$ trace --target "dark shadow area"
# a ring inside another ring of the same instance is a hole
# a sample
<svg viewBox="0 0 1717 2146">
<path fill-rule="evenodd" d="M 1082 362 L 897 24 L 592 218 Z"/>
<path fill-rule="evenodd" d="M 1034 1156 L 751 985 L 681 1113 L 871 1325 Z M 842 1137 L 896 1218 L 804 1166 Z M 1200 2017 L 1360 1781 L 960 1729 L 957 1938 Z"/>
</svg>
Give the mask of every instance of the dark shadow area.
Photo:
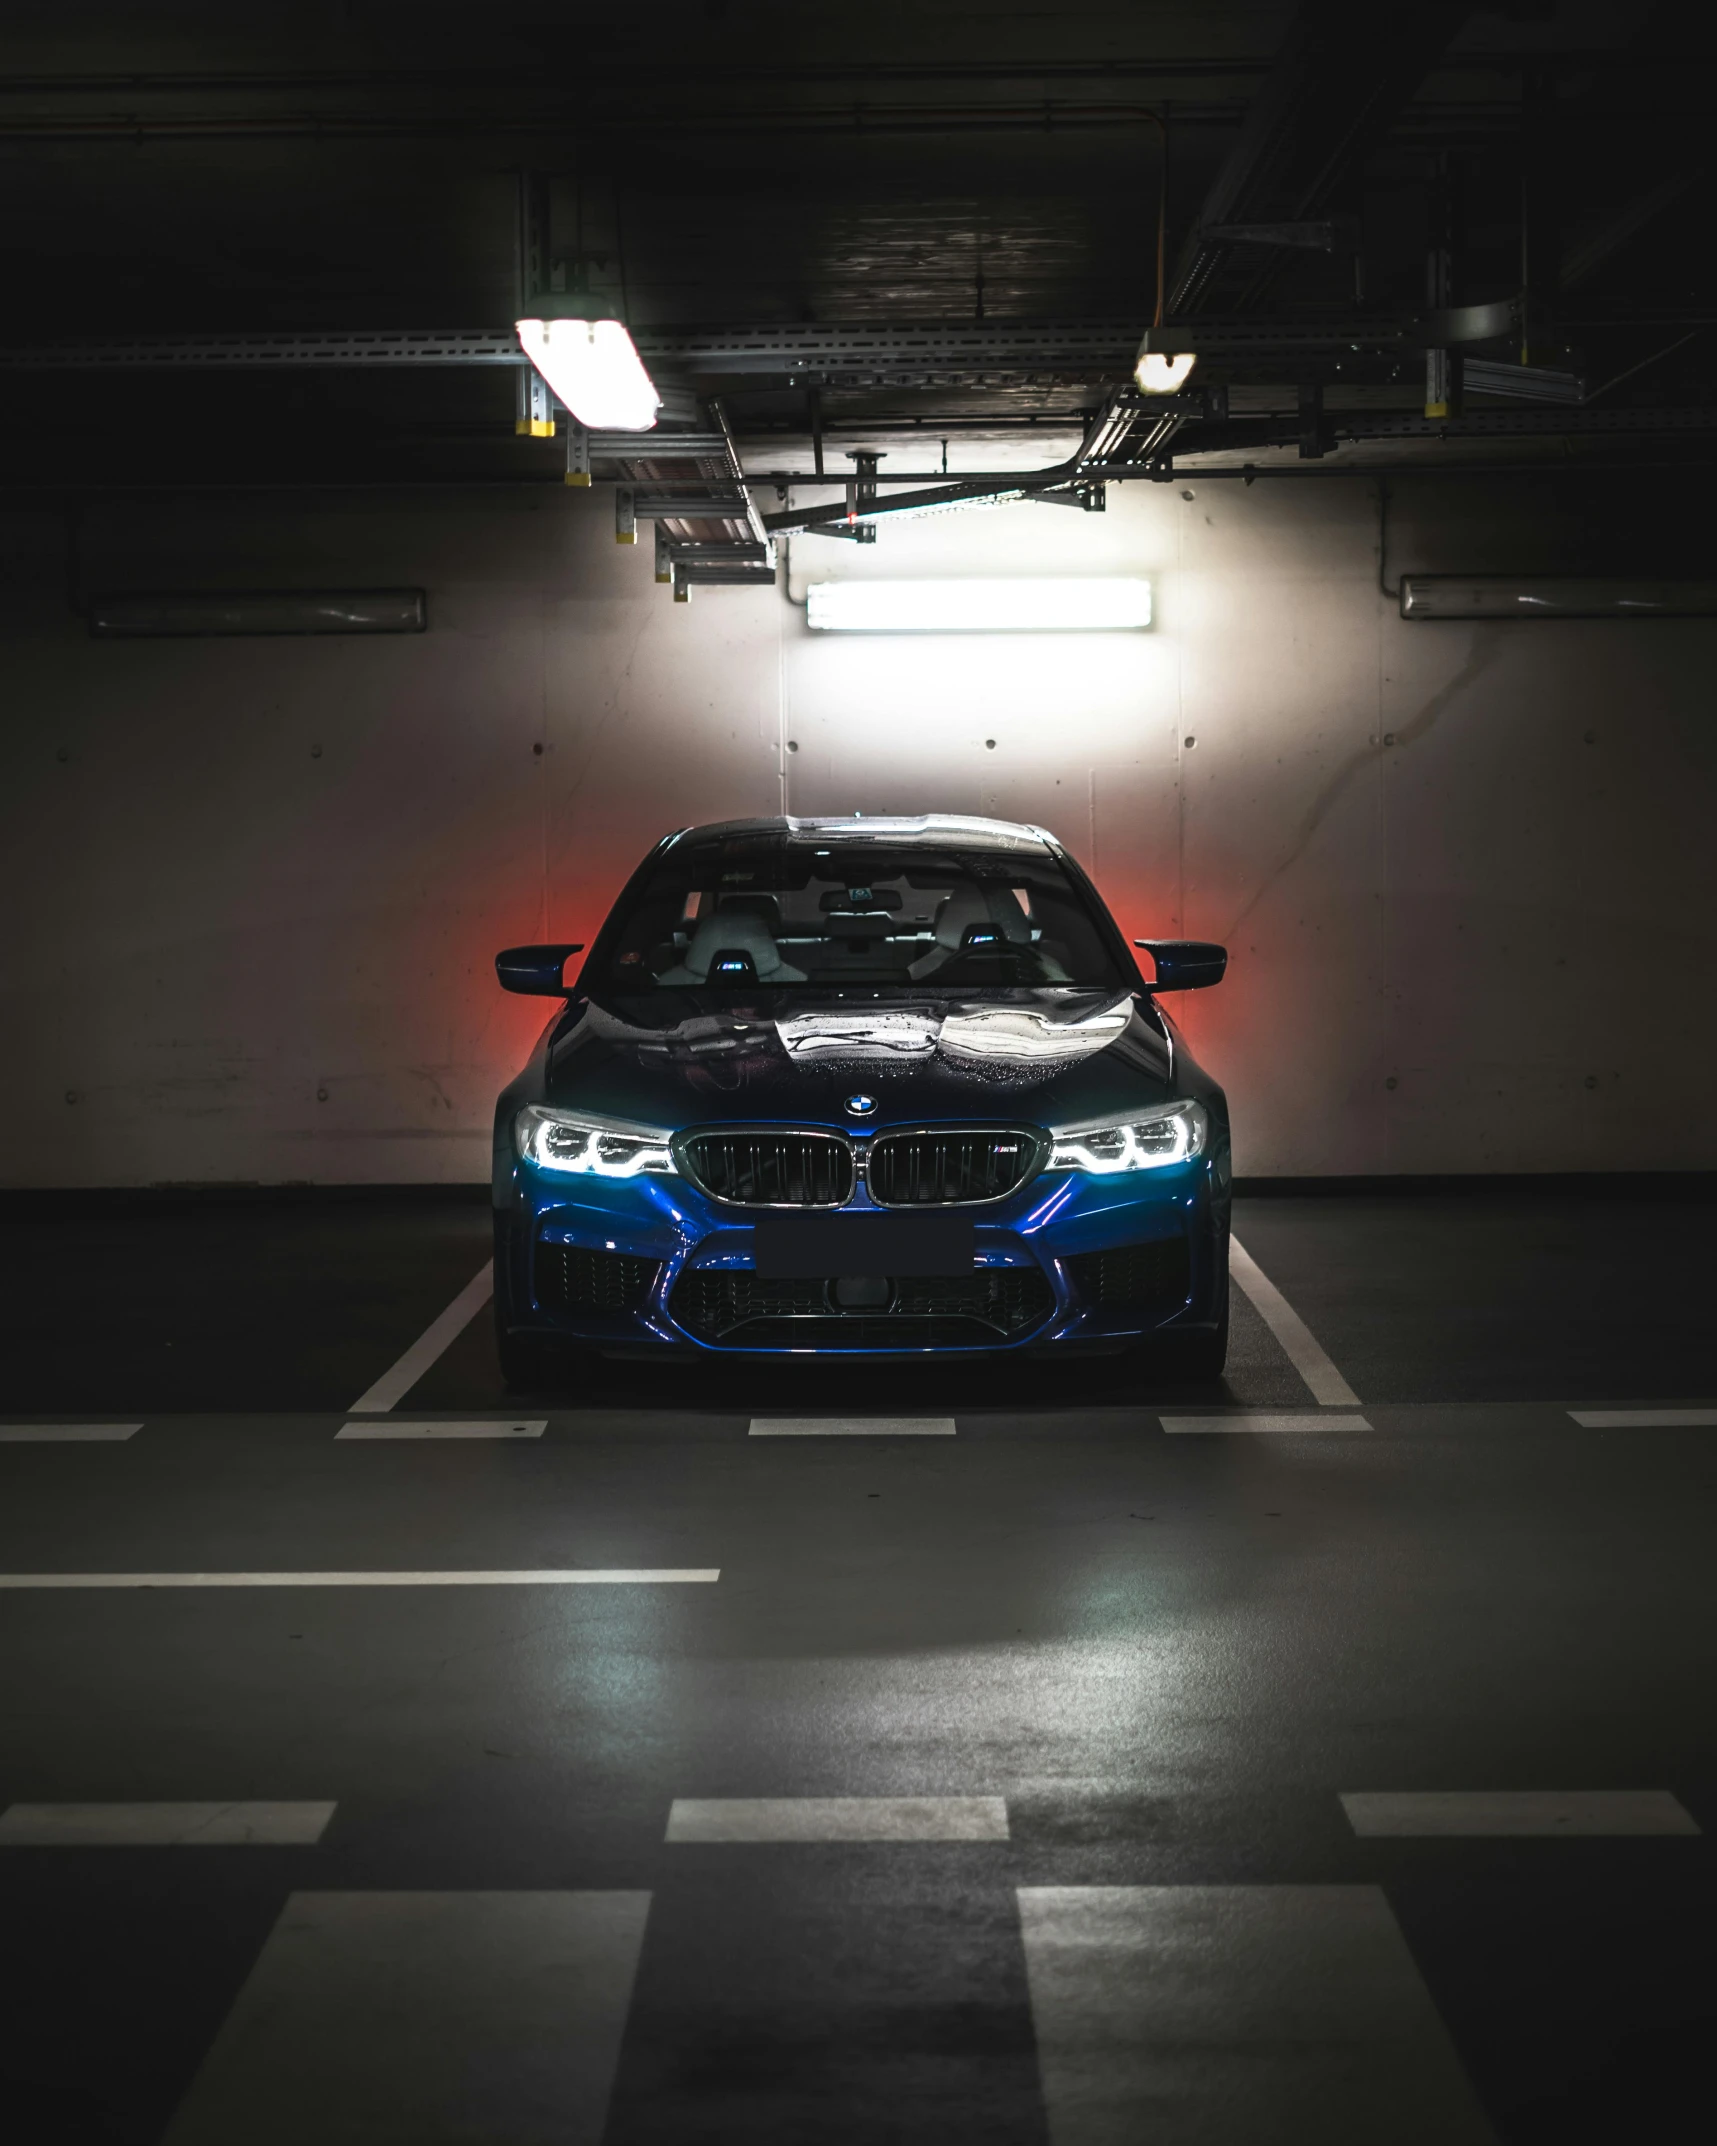
<svg viewBox="0 0 1717 2146">
<path fill-rule="evenodd" d="M 1540 1400 L 1600 1404 L 1608 1400 L 1702 1398 L 1717 1389 L 1711 1306 L 1717 1282 L 1717 1192 L 1672 1189 L 1660 1196 L 1525 1190 L 1504 1189 L 1338 1198 L 1267 1198 L 1236 1201 L 1235 1233 L 1300 1314 L 1365 1402 Z"/>
<path fill-rule="evenodd" d="M 0 1343 L 5 1369 L 0 1408 L 7 1415 L 345 1408 L 409 1345 L 490 1256 L 489 1207 L 459 1191 L 318 1192 L 314 1194 L 15 1196 L 0 1208 Z"/>
<path fill-rule="evenodd" d="M 1717 2004 L 1708 1933 L 1717 1902 L 1708 1855 L 1664 1855 L 1665 1842 L 1578 1841 L 1392 1843 L 1374 1859 L 1417 1959 L 1508 2146 L 1613 2146 L 1617 2140 L 1689 2141 L 1702 2132 Z"/>
</svg>

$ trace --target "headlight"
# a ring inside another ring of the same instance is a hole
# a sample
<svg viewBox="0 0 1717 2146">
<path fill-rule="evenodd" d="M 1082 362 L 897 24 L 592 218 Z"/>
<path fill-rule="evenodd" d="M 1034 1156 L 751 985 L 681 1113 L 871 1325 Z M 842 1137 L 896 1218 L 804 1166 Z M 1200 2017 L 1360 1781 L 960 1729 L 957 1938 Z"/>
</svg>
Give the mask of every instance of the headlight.
<svg viewBox="0 0 1717 2146">
<path fill-rule="evenodd" d="M 1049 1168 L 1076 1168 L 1098 1174 L 1161 1168 L 1199 1156 L 1208 1141 L 1209 1122 L 1207 1112 L 1195 1101 L 1184 1101 L 1158 1108 L 1130 1121 L 1056 1132 Z"/>
<path fill-rule="evenodd" d="M 609 1178 L 627 1178 L 648 1172 L 672 1173 L 675 1167 L 665 1133 L 539 1106 L 526 1106 L 515 1118 L 514 1141 L 518 1156 L 540 1168 L 558 1173 L 589 1174 Z"/>
</svg>

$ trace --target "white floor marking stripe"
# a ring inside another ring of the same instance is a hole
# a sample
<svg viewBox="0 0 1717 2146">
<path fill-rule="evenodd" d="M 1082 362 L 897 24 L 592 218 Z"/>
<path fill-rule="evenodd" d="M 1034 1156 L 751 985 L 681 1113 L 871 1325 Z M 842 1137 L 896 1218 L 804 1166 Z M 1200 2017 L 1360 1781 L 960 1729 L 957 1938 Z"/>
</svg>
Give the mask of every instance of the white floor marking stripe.
<svg viewBox="0 0 1717 2146">
<path fill-rule="evenodd" d="M 230 1801 L 218 1802 L 67 1803 L 13 1804 L 0 1813 L 0 1847 L 315 1845 L 336 1811 L 334 1801 Z"/>
<path fill-rule="evenodd" d="M 919 1417 L 876 1418 L 808 1417 L 804 1418 L 753 1418 L 748 1435 L 755 1437 L 844 1436 L 956 1436 L 956 1419 Z"/>
<path fill-rule="evenodd" d="M 1163 1431 L 1172 1435 L 1206 1433 L 1292 1434 L 1317 1434 L 1372 1431 L 1373 1426 L 1364 1416 L 1299 1413 L 1255 1413 L 1237 1412 L 1225 1415 L 1214 1414 L 1161 1416 Z"/>
<path fill-rule="evenodd" d="M 164 2137 L 163 2146 L 377 2146 L 384 2140 L 450 2146 L 505 2140 L 508 2146 L 600 2146 L 651 1898 L 647 1892 L 302 1892 L 291 1895 Z"/>
<path fill-rule="evenodd" d="M 143 1428 L 141 1421 L 125 1423 L 34 1424 L 0 1424 L 0 1443 L 80 1442 L 124 1442 Z"/>
<path fill-rule="evenodd" d="M 1698 1836 L 1701 1829 L 1675 1796 L 1665 1790 L 1354 1792 L 1339 1797 L 1355 1833 L 1365 1837 L 1561 1837 Z"/>
<path fill-rule="evenodd" d="M 1304 2137 L 1331 2146 L 1496 2146 L 1381 1888 L 1361 1885 L 1186 1886 L 1026 1888 L 1018 1896 L 1040 2073 L 1052 2146 L 1245 2146 Z"/>
<path fill-rule="evenodd" d="M 378 1414 L 390 1411 L 461 1333 L 493 1295 L 493 1263 L 491 1259 L 407 1351 L 349 1407 L 349 1414 Z"/>
<path fill-rule="evenodd" d="M 406 1421 L 389 1417 L 347 1422 L 336 1435 L 336 1441 L 375 1441 L 437 1439 L 493 1440 L 543 1437 L 548 1419 L 511 1419 L 452 1421 Z"/>
<path fill-rule="evenodd" d="M 1230 1238 L 1230 1273 L 1268 1325 L 1317 1402 L 1325 1407 L 1359 1407 L 1359 1399 L 1301 1318 L 1235 1238 Z"/>
<path fill-rule="evenodd" d="M 202 1588 L 509 1586 L 549 1585 L 710 1584 L 719 1580 L 719 1568 L 619 1568 L 516 1570 L 85 1573 L 0 1573 L 0 1590 Z"/>
<path fill-rule="evenodd" d="M 999 1797 L 921 1797 L 831 1798 L 798 1797 L 781 1799 L 675 1799 L 664 1838 L 671 1843 L 726 1843 L 1007 1841 L 1009 1830 L 1005 1800 Z"/>
<path fill-rule="evenodd" d="M 1599 1428 L 1717 1427 L 1717 1409 L 1681 1408 L 1637 1408 L 1621 1409 L 1569 1410 L 1569 1416 L 1582 1427 Z"/>
</svg>

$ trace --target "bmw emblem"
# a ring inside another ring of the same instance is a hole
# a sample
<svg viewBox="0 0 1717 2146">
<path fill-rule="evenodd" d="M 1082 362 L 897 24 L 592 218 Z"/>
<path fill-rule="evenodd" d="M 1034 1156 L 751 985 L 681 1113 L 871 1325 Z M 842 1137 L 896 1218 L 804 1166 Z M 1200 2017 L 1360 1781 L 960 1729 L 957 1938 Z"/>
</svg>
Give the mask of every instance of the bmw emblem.
<svg viewBox="0 0 1717 2146">
<path fill-rule="evenodd" d="M 874 1096 L 859 1092 L 846 1098 L 843 1106 L 847 1113 L 855 1117 L 866 1117 L 873 1114 L 877 1108 L 877 1100 Z"/>
</svg>

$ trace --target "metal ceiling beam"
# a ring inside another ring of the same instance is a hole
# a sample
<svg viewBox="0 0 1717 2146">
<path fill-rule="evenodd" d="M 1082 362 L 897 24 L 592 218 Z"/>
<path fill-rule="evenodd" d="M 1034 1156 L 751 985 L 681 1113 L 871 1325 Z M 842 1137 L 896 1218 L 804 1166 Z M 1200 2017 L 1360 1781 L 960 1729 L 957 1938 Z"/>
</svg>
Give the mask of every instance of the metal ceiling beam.
<svg viewBox="0 0 1717 2146">
<path fill-rule="evenodd" d="M 1677 411 L 1521 410 L 1483 412 L 1439 420 L 1408 412 L 1342 413 L 1328 420 L 1331 441 L 1382 439 L 1484 440 L 1488 438 L 1717 433 L 1717 407 Z M 1075 483 L 1101 484 L 1118 481 L 1167 481 L 1177 474 L 1197 476 L 1199 465 L 1161 453 L 1153 442 L 1150 451 L 1131 460 L 1091 461 L 1075 457 L 1051 470 L 1009 473 L 901 494 L 868 507 L 865 519 L 1000 498 L 1032 499 Z M 1203 454 L 1241 450 L 1248 439 L 1259 449 L 1294 444 L 1299 435 L 1277 425 L 1241 420 L 1232 425 L 1214 423 L 1186 452 Z M 765 517 L 766 527 L 775 535 L 815 532 L 841 511 L 836 503 L 826 502 Z M 1182 418 L 1177 429 L 1195 421 Z"/>
<path fill-rule="evenodd" d="M 1006 321 L 836 325 L 774 324 L 703 329 L 637 328 L 633 337 L 647 365 L 683 368 L 707 374 L 799 376 L 831 369 L 911 373 L 919 371 L 1129 373 L 1138 338 L 1137 321 L 1035 323 Z M 498 329 L 265 332 L 67 340 L 0 349 L 2 369 L 80 370 L 523 365 L 526 361 L 511 327 Z"/>
<path fill-rule="evenodd" d="M 67 340 L 49 344 L 0 347 L 0 370 L 82 371 L 343 368 L 381 368 L 403 366 L 519 366 L 526 363 L 515 333 L 510 329 L 257 332 Z"/>
<path fill-rule="evenodd" d="M 797 382 L 849 373 L 913 384 L 944 378 L 1124 380 L 1130 378 L 1139 340 L 1137 322 L 996 322 L 777 324 L 707 328 L 637 328 L 633 337 L 647 366 L 673 372 Z M 157 371 L 520 367 L 527 363 L 511 328 L 228 333 L 73 340 L 0 348 L 0 371 Z M 1198 316 L 1150 330 L 1152 346 L 1266 358 L 1354 348 L 1384 350 L 1419 348 L 1427 336 L 1451 343 L 1507 332 L 1507 301 L 1493 320 L 1494 308 L 1459 308 L 1447 314 L 1226 319 Z M 710 431 L 684 437 L 683 453 L 721 453 Z M 652 447 L 674 437 L 665 429 L 647 436 Z"/>
<path fill-rule="evenodd" d="M 579 70 L 579 85 L 614 83 L 650 92 L 675 83 L 705 88 L 740 81 L 783 85 L 825 81 L 951 82 L 1134 81 L 1265 78 L 1277 63 L 1275 56 L 1193 55 L 1177 57 L 1121 57 L 996 60 L 974 55 L 946 61 L 850 58 L 761 63 L 658 56 L 641 68 L 627 60 L 609 67 L 587 58 Z M 118 72 L 10 74 L 0 82 L 0 98 L 15 100 L 38 96 L 299 93 L 321 90 L 356 92 L 446 89 L 465 99 L 486 89 L 515 98 L 521 90 L 542 91 L 543 69 L 534 65 L 497 67 L 284 68 L 279 70 L 141 69 Z M 1555 49 L 1471 48 L 1445 53 L 1435 68 L 1439 74 L 1500 76 L 1512 81 L 1526 64 L 1559 73 L 1663 71 L 1673 76 L 1717 66 L 1711 50 L 1589 46 Z"/>
<path fill-rule="evenodd" d="M 1689 170 L 1663 180 L 1622 205 L 1565 252 L 1559 267 L 1558 288 L 1564 295 L 1589 281 L 1665 210 L 1674 205 L 1703 173 Z"/>
<path fill-rule="evenodd" d="M 719 399 L 711 399 L 707 406 L 708 414 L 723 437 L 727 478 L 730 484 L 740 487 L 743 503 L 743 514 L 755 542 L 763 546 L 772 566 L 773 550 L 762 516 L 745 485 L 745 474 L 723 404 Z"/>
<path fill-rule="evenodd" d="M 1145 329 L 1140 348 L 1167 354 L 1190 353 L 1225 358 L 1268 360 L 1272 358 L 1354 352 L 1391 353 L 1495 340 L 1517 330 L 1521 317 L 1521 300 L 1510 298 L 1484 304 L 1436 308 L 1412 314 L 1310 317 L 1230 317 L 1193 315 L 1170 319 Z"/>
<path fill-rule="evenodd" d="M 588 434 L 589 452 L 593 459 L 613 459 L 634 462 L 657 461 L 666 462 L 713 457 L 725 460 L 727 436 L 719 432 L 677 433 L 658 428 L 646 433 L 593 431 Z"/>
<path fill-rule="evenodd" d="M 1191 313 L 1207 306 L 1220 282 L 1230 248 L 1200 235 L 1210 227 L 1310 221 L 1324 212 L 1366 149 L 1437 60 L 1472 9 L 1458 0 L 1442 8 L 1377 8 L 1372 0 L 1308 0 L 1292 23 L 1272 69 L 1258 90 L 1233 147 L 1205 197 L 1171 281 L 1169 311 Z M 1249 271 L 1253 290 L 1274 272 L 1267 265 Z"/>
</svg>

